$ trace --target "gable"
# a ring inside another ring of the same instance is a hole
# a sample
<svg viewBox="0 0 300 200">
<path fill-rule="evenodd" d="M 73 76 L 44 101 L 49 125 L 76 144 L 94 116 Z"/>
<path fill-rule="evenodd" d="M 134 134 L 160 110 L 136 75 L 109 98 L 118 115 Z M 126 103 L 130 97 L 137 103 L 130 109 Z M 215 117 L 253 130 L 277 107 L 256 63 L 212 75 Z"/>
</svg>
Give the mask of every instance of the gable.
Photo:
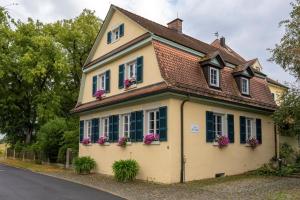
<svg viewBox="0 0 300 200">
<path fill-rule="evenodd" d="M 147 32 L 147 31 L 136 23 L 134 22 L 119 11 L 114 9 L 112 6 L 104 22 L 103 27 L 104 29 L 100 31 L 98 35 L 92 50 L 86 62 L 87 63 L 88 63 L 100 57 L 125 44 L 142 35 Z M 122 24 L 124 24 L 124 36 L 113 42 L 109 44 L 107 44 L 107 36 L 108 32 L 121 25 Z"/>
</svg>

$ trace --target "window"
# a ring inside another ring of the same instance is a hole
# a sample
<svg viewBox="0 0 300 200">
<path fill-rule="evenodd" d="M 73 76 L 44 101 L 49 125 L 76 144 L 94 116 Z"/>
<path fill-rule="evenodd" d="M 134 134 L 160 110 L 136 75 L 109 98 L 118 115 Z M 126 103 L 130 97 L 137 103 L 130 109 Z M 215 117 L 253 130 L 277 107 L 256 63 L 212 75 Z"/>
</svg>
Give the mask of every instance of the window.
<svg viewBox="0 0 300 200">
<path fill-rule="evenodd" d="M 242 94 L 250 95 L 249 94 L 249 79 L 243 78 L 241 78 L 241 90 Z"/>
<path fill-rule="evenodd" d="M 210 76 L 209 74 L 210 78 L 210 85 L 212 86 L 219 87 L 219 69 L 211 67 L 210 68 Z"/>
<path fill-rule="evenodd" d="M 113 42 L 117 41 L 120 37 L 120 30 L 118 26 L 117 28 L 113 29 L 112 32 L 112 42 Z"/>
<path fill-rule="evenodd" d="M 275 100 L 275 95 L 276 94 L 272 93 L 271 92 L 273 100 Z"/>
<path fill-rule="evenodd" d="M 130 137 L 130 114 L 126 114 L 122 116 L 122 127 L 123 137 L 131 138 Z"/>
<path fill-rule="evenodd" d="M 128 79 L 136 79 L 136 60 L 131 62 L 130 62 L 126 64 L 125 75 L 125 80 Z"/>
<path fill-rule="evenodd" d="M 256 138 L 255 130 L 255 126 L 254 119 L 250 118 L 246 118 L 246 141 L 252 138 Z"/>
<path fill-rule="evenodd" d="M 86 123 L 86 133 L 85 138 L 91 138 L 92 132 L 92 120 L 87 120 Z"/>
<path fill-rule="evenodd" d="M 105 86 L 106 80 L 105 73 L 104 73 L 100 75 L 99 74 L 97 81 L 97 91 L 100 90 L 105 90 L 106 86 L 106 84 Z"/>
<path fill-rule="evenodd" d="M 102 136 L 107 137 L 109 137 L 109 119 L 110 118 L 106 117 L 102 119 Z"/>
<path fill-rule="evenodd" d="M 147 126 L 148 127 L 147 134 L 153 133 L 158 134 L 159 134 L 159 110 L 152 110 L 147 112 L 147 123 L 148 121 Z"/>
<path fill-rule="evenodd" d="M 226 131 L 225 133 L 225 128 L 224 117 L 226 117 L 222 114 L 220 114 L 214 113 L 213 116 L 213 131 L 215 135 L 215 139 L 218 135 L 221 136 L 227 136 Z"/>
</svg>

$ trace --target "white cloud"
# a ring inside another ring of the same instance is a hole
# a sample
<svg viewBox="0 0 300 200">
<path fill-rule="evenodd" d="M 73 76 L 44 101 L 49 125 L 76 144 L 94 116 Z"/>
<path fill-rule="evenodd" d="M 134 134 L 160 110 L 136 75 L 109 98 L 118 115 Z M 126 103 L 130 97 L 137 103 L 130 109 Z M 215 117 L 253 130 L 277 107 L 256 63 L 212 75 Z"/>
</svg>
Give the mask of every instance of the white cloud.
<svg viewBox="0 0 300 200">
<path fill-rule="evenodd" d="M 241 0 L 163 0 L 74 0 L 15 0 L 20 5 L 9 7 L 10 14 L 14 17 L 24 20 L 29 17 L 46 22 L 50 22 L 64 18 L 71 18 L 76 16 L 85 8 L 95 10 L 97 15 L 101 18 L 104 19 L 111 3 L 132 11 L 137 14 L 162 24 L 165 24 L 175 18 L 178 12 L 180 18 L 184 20 L 183 25 L 183 29 L 186 34 L 191 35 L 205 42 L 209 43 L 215 39 L 213 33 L 217 31 L 226 37 L 226 42 L 244 57 L 250 59 L 258 57 L 264 68 L 264 72 L 277 80 L 291 82 L 296 80 L 277 65 L 266 60 L 270 57 L 270 53 L 266 49 L 271 48 L 279 41 L 283 34 L 283 30 L 278 28 L 278 22 L 287 18 L 291 8 L 290 7 L 288 1 L 276 0 L 253 0 L 251 1 Z M 0 5 L 8 4 L 10 0 L 0 0 Z"/>
</svg>

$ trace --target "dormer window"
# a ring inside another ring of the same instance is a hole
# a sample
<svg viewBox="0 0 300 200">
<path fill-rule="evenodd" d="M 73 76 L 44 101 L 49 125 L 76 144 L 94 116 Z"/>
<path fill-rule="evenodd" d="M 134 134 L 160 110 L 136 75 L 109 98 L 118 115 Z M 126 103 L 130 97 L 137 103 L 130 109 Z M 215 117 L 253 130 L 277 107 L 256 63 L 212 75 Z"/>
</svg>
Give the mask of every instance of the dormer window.
<svg viewBox="0 0 300 200">
<path fill-rule="evenodd" d="M 249 79 L 245 78 L 241 78 L 241 93 L 247 95 L 249 95 Z"/>
<path fill-rule="evenodd" d="M 115 42 L 121 38 L 123 35 L 124 37 L 124 24 L 122 24 L 114 28 L 110 31 L 107 34 L 107 44 L 109 44 Z"/>
<path fill-rule="evenodd" d="M 210 85 L 215 87 L 219 87 L 219 76 L 220 72 L 219 72 L 220 70 L 216 68 L 212 67 L 210 67 L 209 73 L 210 73 L 209 77 L 209 81 Z"/>
</svg>

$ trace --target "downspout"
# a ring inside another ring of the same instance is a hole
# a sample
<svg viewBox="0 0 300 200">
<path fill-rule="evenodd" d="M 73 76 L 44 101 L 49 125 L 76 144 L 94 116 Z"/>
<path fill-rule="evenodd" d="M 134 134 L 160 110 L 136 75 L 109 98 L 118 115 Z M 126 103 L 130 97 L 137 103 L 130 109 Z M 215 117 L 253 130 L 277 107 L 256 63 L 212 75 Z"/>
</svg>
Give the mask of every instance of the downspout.
<svg viewBox="0 0 300 200">
<path fill-rule="evenodd" d="M 278 159 L 279 159 L 278 150 L 278 143 L 277 132 L 277 128 L 276 124 L 274 124 L 274 128 L 275 142 L 275 158 Z"/>
<path fill-rule="evenodd" d="M 184 107 L 185 103 L 189 101 L 190 97 L 189 95 L 187 98 L 188 99 L 183 100 L 181 104 L 181 108 L 180 113 L 181 111 L 180 115 L 181 119 L 180 118 L 181 122 L 180 121 L 181 125 L 181 161 L 180 165 L 181 163 L 180 174 L 180 183 L 183 183 L 184 181 L 185 168 L 184 151 Z"/>
</svg>

